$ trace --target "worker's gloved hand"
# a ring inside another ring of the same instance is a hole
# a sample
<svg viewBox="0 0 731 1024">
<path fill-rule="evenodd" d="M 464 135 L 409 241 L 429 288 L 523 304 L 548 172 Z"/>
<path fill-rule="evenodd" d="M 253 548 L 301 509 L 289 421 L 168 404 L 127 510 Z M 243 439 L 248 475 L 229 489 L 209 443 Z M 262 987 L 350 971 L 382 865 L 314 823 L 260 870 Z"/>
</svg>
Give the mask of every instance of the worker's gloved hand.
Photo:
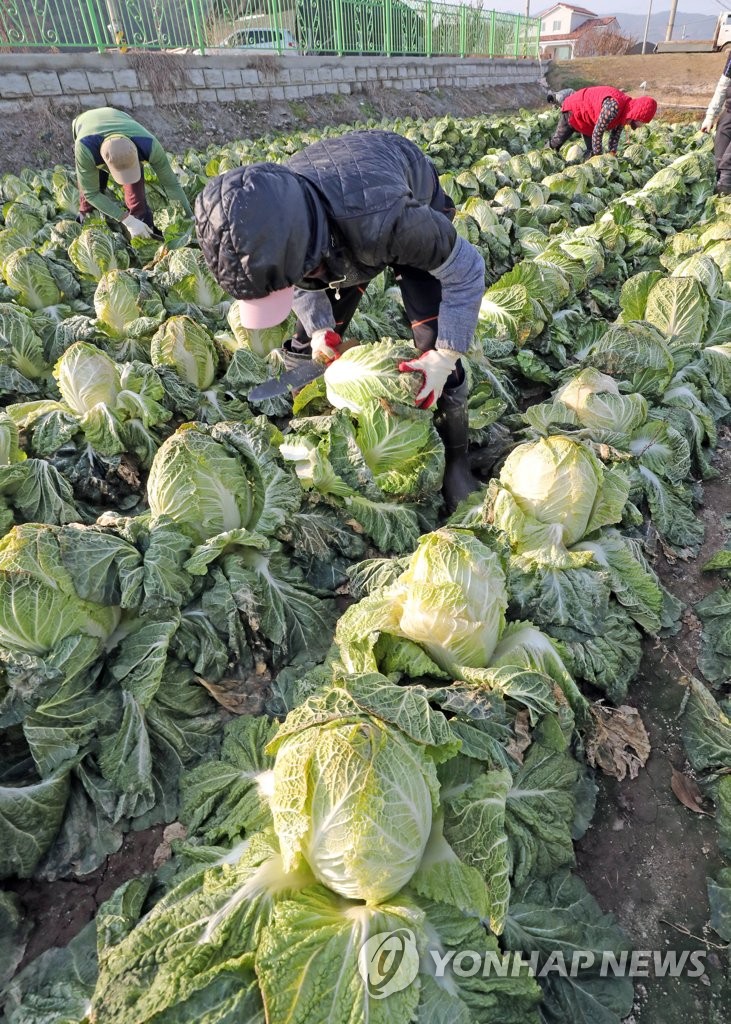
<svg viewBox="0 0 731 1024">
<path fill-rule="evenodd" d="M 151 228 L 142 221 L 132 215 L 128 215 L 122 221 L 123 226 L 125 227 L 132 238 L 151 238 L 153 233 Z"/>
<path fill-rule="evenodd" d="M 713 122 L 706 120 L 704 120 L 700 128 L 700 132 L 707 133 L 711 131 L 713 127 Z"/>
<path fill-rule="evenodd" d="M 441 396 L 447 379 L 454 370 L 459 357 L 459 353 L 446 349 L 434 349 L 426 352 L 416 359 L 399 363 L 400 372 L 417 372 L 423 374 L 424 382 L 415 399 L 416 405 L 426 409 L 430 408 Z"/>
<path fill-rule="evenodd" d="M 340 346 L 342 342 L 342 337 L 336 332 L 332 330 L 319 330 L 314 333 L 311 340 L 311 346 L 312 358 L 314 361 L 327 364 L 338 358 L 340 354 Z"/>
<path fill-rule="evenodd" d="M 83 225 L 84 222 L 87 215 L 86 213 L 79 212 L 76 217 L 75 219 L 77 223 Z"/>
</svg>

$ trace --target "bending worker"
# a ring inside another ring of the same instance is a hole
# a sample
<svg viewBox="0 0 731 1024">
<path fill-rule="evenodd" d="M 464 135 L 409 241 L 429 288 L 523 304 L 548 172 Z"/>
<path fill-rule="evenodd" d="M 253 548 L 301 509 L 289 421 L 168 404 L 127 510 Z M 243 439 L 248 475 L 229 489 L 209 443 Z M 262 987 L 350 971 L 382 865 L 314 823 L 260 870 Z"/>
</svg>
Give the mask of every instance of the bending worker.
<svg viewBox="0 0 731 1024">
<path fill-rule="evenodd" d="M 75 146 L 75 162 L 80 194 L 80 221 L 94 209 L 107 216 L 122 223 L 132 237 L 150 238 L 156 230 L 146 198 L 141 163 L 148 162 L 156 174 L 159 183 L 169 200 L 178 200 L 188 216 L 193 217 L 190 204 L 172 169 L 162 146 L 154 136 L 130 116 L 111 107 L 102 107 L 85 111 L 74 120 L 72 129 Z M 125 208 L 106 192 L 109 176 L 123 188 Z"/>
<path fill-rule="evenodd" d="M 561 108 L 564 101 L 567 98 L 575 92 L 575 90 L 571 88 L 567 88 L 554 92 L 548 92 L 546 96 L 546 102 L 554 106 Z"/>
<path fill-rule="evenodd" d="M 250 328 L 266 328 L 282 322 L 293 308 L 298 319 L 294 335 L 282 348 L 288 369 L 311 357 L 326 362 L 338 357 L 340 344 L 369 281 L 388 267 L 393 268 L 420 356 L 399 366 L 402 372 L 419 373 L 422 380 L 416 403 L 427 409 L 436 402 L 438 413 L 435 423 L 446 448 L 444 494 L 450 508 L 477 487 L 467 460 L 468 435 L 467 386 L 460 358 L 472 341 L 486 280 L 483 256 L 453 228 L 454 206 L 440 186 L 436 168 L 415 144 L 389 131 L 357 131 L 310 145 L 281 166 L 266 162 L 232 170 L 210 181 L 195 201 L 196 228 L 204 257 L 221 286 L 240 301 L 241 323 Z"/>
<path fill-rule="evenodd" d="M 583 136 L 586 149 L 586 158 L 603 153 L 603 134 L 609 130 L 609 152 L 616 155 L 622 130 L 626 126 L 635 129 L 641 123 L 649 123 L 657 111 L 657 102 L 649 96 L 634 98 L 610 86 L 593 86 L 573 92 L 563 100 L 558 125 L 549 142 L 550 147 L 557 150 L 576 132 Z"/>
<path fill-rule="evenodd" d="M 701 126 L 701 131 L 710 132 L 716 126 L 714 147 L 716 178 L 716 192 L 721 195 L 731 195 L 731 95 L 729 95 L 729 85 L 731 81 L 731 55 L 729 55 L 722 74 L 719 80 Z"/>
</svg>

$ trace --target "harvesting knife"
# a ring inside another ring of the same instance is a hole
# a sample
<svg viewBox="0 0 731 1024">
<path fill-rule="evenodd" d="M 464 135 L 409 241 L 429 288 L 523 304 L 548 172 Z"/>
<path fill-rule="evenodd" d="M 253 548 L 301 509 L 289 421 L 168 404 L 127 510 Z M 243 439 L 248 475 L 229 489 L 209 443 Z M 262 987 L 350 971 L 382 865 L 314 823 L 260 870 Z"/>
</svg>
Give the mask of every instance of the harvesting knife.
<svg viewBox="0 0 731 1024">
<path fill-rule="evenodd" d="M 248 393 L 247 398 L 253 401 L 260 401 L 284 395 L 289 391 L 298 389 L 303 387 L 308 383 L 323 375 L 327 367 L 326 364 L 313 361 L 309 361 L 303 365 L 282 373 L 278 378 L 272 378 L 262 384 L 254 386 Z"/>
<path fill-rule="evenodd" d="M 254 386 L 247 394 L 248 400 L 257 401 L 273 398 L 302 388 L 307 384 L 323 375 L 329 364 L 311 360 L 289 371 L 285 371 L 277 378 L 273 378 L 259 385 Z M 359 342 L 354 339 L 345 339 L 339 347 L 339 354 L 358 346 Z"/>
</svg>

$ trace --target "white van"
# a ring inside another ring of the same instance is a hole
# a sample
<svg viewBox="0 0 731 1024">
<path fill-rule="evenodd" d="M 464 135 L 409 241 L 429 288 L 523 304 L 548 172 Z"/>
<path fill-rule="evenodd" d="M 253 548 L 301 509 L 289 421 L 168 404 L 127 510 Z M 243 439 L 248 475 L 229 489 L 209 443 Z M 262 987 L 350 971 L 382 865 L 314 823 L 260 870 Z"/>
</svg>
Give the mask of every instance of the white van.
<svg viewBox="0 0 731 1024">
<path fill-rule="evenodd" d="M 263 26 L 239 29 L 231 33 L 215 45 L 215 49 L 239 49 L 272 51 L 277 52 L 279 47 L 282 53 L 297 53 L 297 42 L 290 32 L 285 29 L 277 29 L 270 26 Z"/>
</svg>

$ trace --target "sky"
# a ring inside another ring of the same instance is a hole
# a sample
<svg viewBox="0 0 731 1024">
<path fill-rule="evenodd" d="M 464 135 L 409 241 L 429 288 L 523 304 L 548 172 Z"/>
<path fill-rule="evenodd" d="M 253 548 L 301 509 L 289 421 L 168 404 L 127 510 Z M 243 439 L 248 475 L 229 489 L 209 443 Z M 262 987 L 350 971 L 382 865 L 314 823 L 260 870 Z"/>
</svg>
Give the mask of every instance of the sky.
<svg viewBox="0 0 731 1024">
<path fill-rule="evenodd" d="M 622 13 L 643 13 L 647 11 L 648 0 L 576 0 L 576 5 L 585 7 L 600 16 Z M 731 9 L 731 0 L 723 0 L 723 6 L 716 0 L 679 0 L 678 7 L 677 23 L 681 22 L 680 13 L 685 13 L 689 18 L 693 14 L 710 14 L 717 15 L 725 8 Z M 483 6 L 488 9 L 504 12 L 525 14 L 526 0 L 484 0 Z M 536 15 L 551 6 L 550 0 L 530 0 L 531 15 Z M 670 10 L 668 0 L 653 0 L 653 13 Z"/>
</svg>

